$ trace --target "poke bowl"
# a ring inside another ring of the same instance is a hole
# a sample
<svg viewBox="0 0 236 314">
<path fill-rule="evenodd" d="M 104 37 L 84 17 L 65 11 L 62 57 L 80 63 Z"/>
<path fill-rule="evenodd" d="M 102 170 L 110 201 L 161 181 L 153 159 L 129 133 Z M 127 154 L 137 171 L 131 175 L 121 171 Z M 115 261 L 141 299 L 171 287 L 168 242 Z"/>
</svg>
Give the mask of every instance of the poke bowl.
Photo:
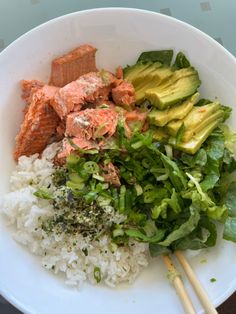
<svg viewBox="0 0 236 314">
<path fill-rule="evenodd" d="M 216 307 L 236 290 L 235 247 L 235 185 L 233 177 L 235 166 L 233 144 L 234 137 L 224 122 L 235 132 L 236 110 L 236 59 L 218 43 L 200 31 L 187 24 L 167 16 L 143 10 L 119 8 L 107 8 L 77 12 L 63 16 L 41 25 L 19 38 L 0 54 L 0 119 L 1 176 L 0 183 L 1 205 L 0 228 L 0 293 L 24 313 L 76 313 L 81 310 L 87 313 L 140 313 L 144 311 L 166 313 L 182 313 L 182 307 L 170 282 L 160 256 L 176 249 L 184 250 L 200 281 Z M 187 282 L 185 282 L 198 313 L 204 312 Z"/>
</svg>

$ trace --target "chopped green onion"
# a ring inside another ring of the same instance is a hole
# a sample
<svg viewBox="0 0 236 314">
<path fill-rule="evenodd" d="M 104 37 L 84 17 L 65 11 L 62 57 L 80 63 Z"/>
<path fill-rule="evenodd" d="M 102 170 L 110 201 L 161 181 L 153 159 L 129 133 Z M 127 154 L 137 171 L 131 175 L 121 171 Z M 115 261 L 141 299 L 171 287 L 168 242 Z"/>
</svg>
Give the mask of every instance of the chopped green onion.
<svg viewBox="0 0 236 314">
<path fill-rule="evenodd" d="M 80 160 L 80 156 L 74 154 L 70 154 L 72 155 L 67 156 L 67 161 L 66 159 L 67 165 L 73 165 L 77 164 Z"/>
<path fill-rule="evenodd" d="M 95 268 L 94 266 L 94 277 L 97 283 L 99 283 L 101 280 L 101 272 L 100 268 L 96 266 Z"/>
<path fill-rule="evenodd" d="M 112 187 L 111 190 L 112 197 L 113 201 L 113 205 L 115 209 L 119 209 L 119 197 L 118 192 L 116 188 Z"/>
<path fill-rule="evenodd" d="M 141 185 L 137 184 L 134 185 L 137 195 L 138 196 L 139 196 L 143 193 L 143 189 L 142 189 Z"/>
<path fill-rule="evenodd" d="M 102 183 L 101 182 L 97 183 L 93 188 L 92 186 L 92 190 L 94 190 L 99 193 L 104 190 L 108 188 L 109 186 L 109 184 L 107 183 Z"/>
<path fill-rule="evenodd" d="M 173 157 L 173 151 L 172 146 L 168 145 L 164 145 L 167 157 L 169 157 L 171 160 Z"/>
<path fill-rule="evenodd" d="M 156 191 L 153 185 L 151 184 L 147 184 L 144 188 L 143 190 L 144 200 L 145 203 L 151 203 L 155 200 L 156 196 Z"/>
<path fill-rule="evenodd" d="M 78 182 L 78 184 L 83 182 L 84 180 L 76 173 L 71 173 L 69 176 L 70 181 L 72 181 L 72 182 L 77 184 Z"/>
<path fill-rule="evenodd" d="M 124 230 L 122 229 L 116 229 L 114 230 L 113 231 L 113 237 L 123 236 L 124 234 Z"/>
<path fill-rule="evenodd" d="M 133 149 L 137 149 L 141 148 L 144 144 L 143 145 L 143 141 L 139 140 L 141 141 L 137 141 L 136 143 L 131 144 L 131 146 Z"/>
<path fill-rule="evenodd" d="M 86 203 L 90 204 L 91 203 L 96 199 L 97 195 L 97 193 L 93 191 L 91 191 L 85 195 L 84 198 L 86 202 Z"/>
<path fill-rule="evenodd" d="M 53 196 L 49 189 L 45 187 L 43 187 L 41 188 L 35 192 L 34 193 L 35 196 L 39 198 L 46 199 L 53 199 Z"/>
<path fill-rule="evenodd" d="M 86 161 L 88 162 L 85 162 L 83 166 L 85 171 L 90 174 L 98 173 L 99 171 L 99 167 L 96 162 L 90 161 Z"/>
<path fill-rule="evenodd" d="M 75 183 L 71 181 L 67 181 L 66 186 L 72 189 L 73 190 L 82 190 L 84 188 L 85 184 L 83 182 L 79 183 Z"/>
<path fill-rule="evenodd" d="M 84 168 L 80 166 L 75 168 L 78 168 L 76 169 L 81 178 L 85 179 L 83 180 L 86 181 L 89 179 L 90 175 L 85 169 L 82 169 Z"/>
<path fill-rule="evenodd" d="M 104 181 L 104 177 L 101 176 L 97 174 L 93 174 L 92 177 L 97 180 L 100 181 L 104 182 L 102 181 Z"/>
<path fill-rule="evenodd" d="M 128 211 L 132 209 L 132 202 L 133 204 L 132 199 L 132 195 L 133 197 L 132 192 L 131 190 L 126 190 L 125 199 L 125 210 L 129 210 Z"/>
<path fill-rule="evenodd" d="M 98 150 L 96 149 L 90 149 L 88 150 L 83 150 L 81 151 L 85 154 L 88 154 L 93 155 L 98 154 Z"/>
<path fill-rule="evenodd" d="M 124 185 L 122 185 L 120 189 L 119 205 L 119 209 L 122 214 L 125 210 L 125 200 L 126 190 L 126 186 Z"/>
<path fill-rule="evenodd" d="M 167 180 L 169 175 L 167 173 L 162 175 L 161 175 L 157 177 L 156 178 L 157 181 L 163 181 Z"/>
<path fill-rule="evenodd" d="M 142 161 L 142 163 L 143 167 L 147 168 L 151 168 L 150 167 L 152 163 L 150 159 L 144 158 Z"/>
</svg>

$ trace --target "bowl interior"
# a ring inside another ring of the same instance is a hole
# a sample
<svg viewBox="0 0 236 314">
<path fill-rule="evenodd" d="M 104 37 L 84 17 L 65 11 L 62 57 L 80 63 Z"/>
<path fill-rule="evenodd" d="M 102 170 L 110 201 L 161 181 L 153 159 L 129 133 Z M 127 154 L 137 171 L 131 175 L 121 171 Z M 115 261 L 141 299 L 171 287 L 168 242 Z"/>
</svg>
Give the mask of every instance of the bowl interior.
<svg viewBox="0 0 236 314">
<path fill-rule="evenodd" d="M 52 59 L 83 43 L 89 43 L 98 48 L 97 57 L 98 67 L 113 71 L 119 65 L 133 64 L 142 51 L 169 48 L 184 51 L 199 72 L 202 83 L 201 92 L 204 97 L 213 98 L 218 97 L 222 103 L 236 108 L 236 61 L 222 46 L 199 31 L 188 25 L 172 18 L 155 13 L 132 9 L 112 9 L 100 9 L 74 13 L 48 22 L 24 35 L 2 52 L 0 56 L 0 162 L 1 168 L 0 191 L 1 195 L 8 191 L 9 187 L 8 183 L 10 174 L 14 167 L 12 156 L 15 136 L 18 132 L 22 116 L 23 103 L 20 97 L 19 80 L 24 79 L 36 79 L 48 81 L 50 70 L 50 63 Z M 69 310 L 71 314 L 76 313 L 82 309 L 88 313 L 98 313 L 143 313 L 144 309 L 152 314 L 158 308 L 166 313 L 182 313 L 182 308 L 174 291 L 166 277 L 166 272 L 159 258 L 153 261 L 132 286 L 124 285 L 115 289 L 86 285 L 79 291 L 66 287 L 62 281 L 41 268 L 39 260 L 14 242 L 1 216 L 0 221 L 0 292 L 12 302 L 25 312 L 46 314 L 47 313 L 64 313 Z M 230 262 L 236 259 L 236 251 L 233 244 L 220 241 L 215 249 L 195 254 L 189 254 L 191 262 L 200 280 L 216 305 L 220 304 L 236 288 L 236 269 Z M 230 123 L 235 130 L 236 116 L 236 110 L 234 110 Z M 213 284 L 209 280 L 213 277 L 217 277 L 217 282 Z M 198 313 L 202 313 L 201 307 L 196 301 Z M 203 259 L 208 259 L 206 264 L 199 263 Z M 190 295 L 196 300 L 193 293 Z"/>
</svg>

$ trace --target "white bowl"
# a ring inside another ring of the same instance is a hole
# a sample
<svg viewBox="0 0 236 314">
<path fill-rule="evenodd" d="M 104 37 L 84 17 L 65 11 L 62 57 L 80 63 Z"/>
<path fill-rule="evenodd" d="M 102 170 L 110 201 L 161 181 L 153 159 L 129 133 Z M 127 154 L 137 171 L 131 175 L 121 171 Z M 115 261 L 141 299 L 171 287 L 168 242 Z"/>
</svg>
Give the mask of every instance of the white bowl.
<svg viewBox="0 0 236 314">
<path fill-rule="evenodd" d="M 9 176 L 14 166 L 12 155 L 14 144 L 14 139 L 22 119 L 22 112 L 23 104 L 20 97 L 19 80 L 36 78 L 47 81 L 49 76 L 50 68 L 50 61 L 55 57 L 83 43 L 90 43 L 98 48 L 97 59 L 98 66 L 113 70 L 118 65 L 133 64 L 140 52 L 155 49 L 172 48 L 176 51 L 182 50 L 189 56 L 192 63 L 199 71 L 202 82 L 201 92 L 204 96 L 213 98 L 217 95 L 223 103 L 236 107 L 236 62 L 233 56 L 215 41 L 203 33 L 187 24 L 166 16 L 151 12 L 134 9 L 110 8 L 91 10 L 73 13 L 50 21 L 34 29 L 18 39 L 0 54 L 0 168 L 0 193 L 4 194 L 8 189 Z M 137 313 L 183 313 L 182 307 L 174 290 L 166 276 L 166 271 L 161 260 L 157 258 L 153 260 L 151 264 L 140 276 L 133 285 L 128 285 L 113 289 L 97 286 L 86 285 L 79 291 L 69 288 L 59 279 L 55 277 L 41 267 L 37 257 L 31 255 L 11 238 L 11 234 L 1 217 L 0 222 L 0 293 L 17 307 L 26 313 L 55 314 L 69 313 L 104 314 Z M 217 246 L 210 250 L 205 250 L 198 254 L 188 254 L 191 263 L 205 289 L 216 306 L 221 303 L 235 291 L 236 285 L 236 247 L 231 243 L 219 240 Z M 187 282 L 187 287 L 194 302 L 198 313 L 203 313 L 201 305 L 197 301 Z M 236 123 L 236 113 L 234 112 L 231 121 L 233 127 Z M 209 282 L 212 277 L 218 280 L 214 283 Z M 207 263 L 201 263 L 202 259 L 207 259 Z"/>
</svg>

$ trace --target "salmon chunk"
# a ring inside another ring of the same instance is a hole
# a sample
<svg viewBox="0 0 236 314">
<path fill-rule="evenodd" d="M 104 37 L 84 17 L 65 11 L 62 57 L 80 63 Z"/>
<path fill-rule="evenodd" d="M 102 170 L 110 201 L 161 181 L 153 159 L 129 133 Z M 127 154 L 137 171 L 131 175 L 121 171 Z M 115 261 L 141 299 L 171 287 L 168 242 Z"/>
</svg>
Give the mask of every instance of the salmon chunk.
<svg viewBox="0 0 236 314">
<path fill-rule="evenodd" d="M 107 108 L 101 109 L 86 109 L 82 111 L 73 113 L 67 116 L 66 125 L 66 132 L 69 136 L 73 136 L 80 139 L 93 140 L 106 136 L 111 137 L 115 133 L 118 120 L 118 116 L 117 112 L 111 109 Z"/>
<path fill-rule="evenodd" d="M 16 138 L 16 148 L 14 154 L 14 158 L 17 160 L 20 156 L 24 155 L 29 156 L 35 153 L 41 153 L 49 142 L 51 137 L 54 135 L 57 126 L 60 120 L 53 108 L 49 105 L 50 101 L 54 96 L 58 89 L 59 88 L 46 85 L 33 94 L 32 99 L 27 112 L 25 116 L 19 133 Z"/>
<path fill-rule="evenodd" d="M 98 101 L 102 102 L 107 100 L 110 92 L 113 85 L 116 80 L 115 76 L 108 72 L 103 73 L 99 72 L 91 72 L 81 76 L 78 80 L 74 81 L 59 89 L 51 103 L 54 109 L 60 117 L 62 119 L 67 116 L 70 112 L 78 111 L 82 108 L 84 104 L 89 103 L 93 103 Z"/>
<path fill-rule="evenodd" d="M 21 95 L 22 98 L 26 104 L 26 106 L 23 111 L 26 114 L 28 107 L 32 101 L 33 94 L 43 87 L 45 85 L 43 82 L 36 80 L 23 80 L 19 83 L 21 83 L 22 94 Z"/>
<path fill-rule="evenodd" d="M 132 84 L 128 82 L 124 81 L 122 81 L 119 85 L 112 89 L 112 97 L 115 104 L 123 106 L 132 106 L 135 102 L 135 90 Z"/>
<path fill-rule="evenodd" d="M 91 72 L 97 71 L 96 67 L 95 58 L 95 54 L 97 49 L 90 45 L 85 44 L 79 47 L 62 56 L 57 58 L 52 61 L 51 70 L 51 76 L 49 84 L 55 86 L 62 87 L 71 82 L 77 79 L 82 75 Z"/>
</svg>

